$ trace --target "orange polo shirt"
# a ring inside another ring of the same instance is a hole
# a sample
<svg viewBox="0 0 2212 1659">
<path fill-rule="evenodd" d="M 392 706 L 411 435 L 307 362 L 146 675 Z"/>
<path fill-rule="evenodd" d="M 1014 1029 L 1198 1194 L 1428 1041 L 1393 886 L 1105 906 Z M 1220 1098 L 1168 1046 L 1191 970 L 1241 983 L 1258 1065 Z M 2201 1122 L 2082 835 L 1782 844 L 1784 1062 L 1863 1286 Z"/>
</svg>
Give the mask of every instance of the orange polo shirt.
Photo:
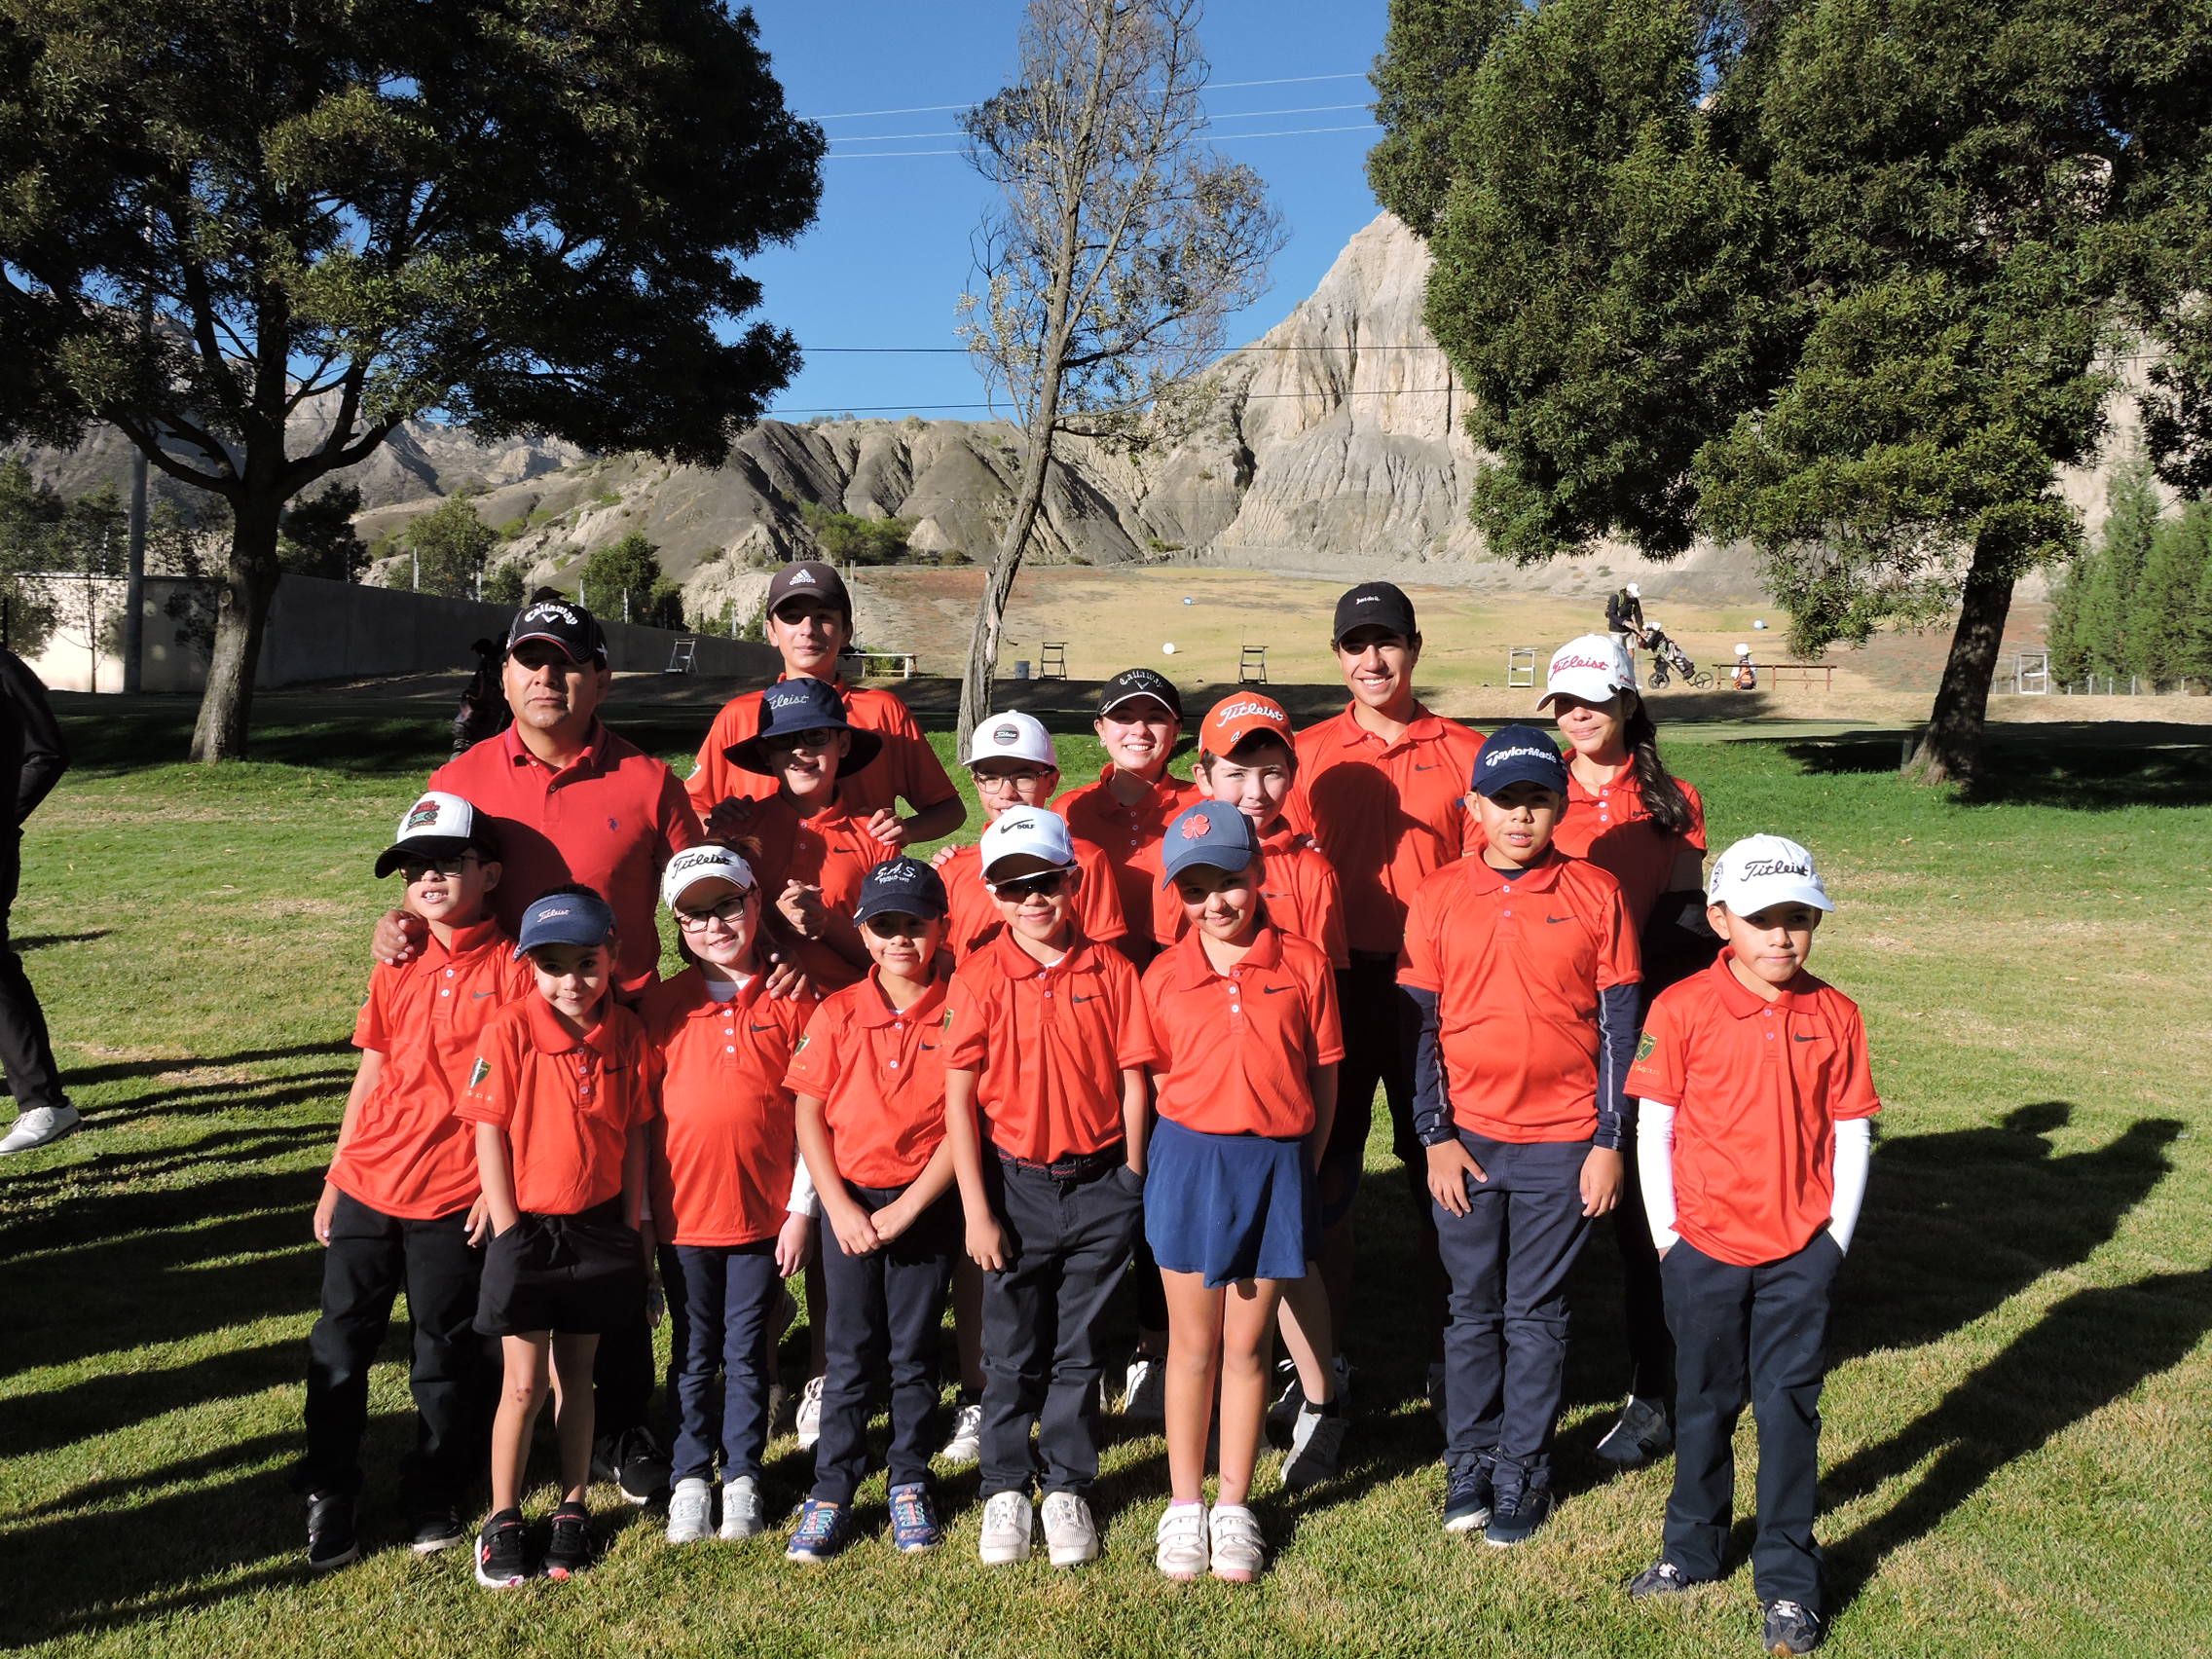
<svg viewBox="0 0 2212 1659">
<path fill-rule="evenodd" d="M 1317 945 L 1263 924 L 1244 958 L 1225 975 L 1214 970 L 1196 932 L 1161 952 L 1144 974 L 1142 984 L 1159 1057 L 1155 1061 L 1158 1111 L 1187 1128 L 1206 1133 L 1296 1137 L 1312 1132 L 1316 1114 L 1307 1076 L 1312 1068 L 1341 1061 L 1344 1051 L 1332 969 Z"/>
<path fill-rule="evenodd" d="M 385 1056 L 377 1083 L 362 1103 L 351 1137 L 334 1159 L 327 1178 L 340 1190 L 380 1213 L 409 1220 L 430 1220 L 468 1207 L 481 1190 L 472 1133 L 455 1115 L 483 1028 L 505 1004 L 535 990 L 531 967 L 513 956 L 513 940 L 494 920 L 454 931 L 450 946 L 428 936 L 423 954 L 397 967 L 379 964 L 372 971 L 368 997 L 357 1017 L 352 1044 Z"/>
<path fill-rule="evenodd" d="M 865 978 L 829 996 L 815 1012 L 793 1052 L 784 1087 L 823 1102 L 839 1177 L 854 1185 L 872 1188 L 903 1187 L 921 1174 L 944 1135 L 944 1014 L 947 981 L 940 977 L 907 1011 L 893 1010 L 881 991 L 877 970 L 870 969 Z"/>
<path fill-rule="evenodd" d="M 765 903 L 773 907 L 788 879 L 821 887 L 824 904 L 836 915 L 832 925 L 845 935 L 852 933 L 851 916 L 867 871 L 896 853 L 866 830 L 866 818 L 848 807 L 841 781 L 835 802 L 808 816 L 781 794 L 761 800 L 746 832 L 762 848 L 754 867 Z M 802 940 L 797 947 L 799 962 L 819 987 L 833 989 L 854 983 L 866 970 L 822 940 Z"/>
<path fill-rule="evenodd" d="M 1004 932 L 956 971 L 948 997 L 946 1066 L 977 1072 L 977 1097 L 990 1142 L 1008 1155 L 1039 1163 L 1096 1153 L 1124 1140 L 1120 1073 L 1151 1064 L 1156 1055 L 1137 973 L 1124 955 L 1081 940 L 1052 967 L 1040 964 Z"/>
<path fill-rule="evenodd" d="M 483 1031 L 467 1089 L 455 1111 L 465 1123 L 494 1124 L 503 1130 L 508 1141 L 516 1202 L 526 1213 L 574 1215 L 620 1196 L 628 1133 L 652 1120 L 655 1060 L 635 1014 L 608 999 L 598 1026 L 581 1040 L 570 1035 L 544 998 L 534 992 L 508 1005 Z"/>
<path fill-rule="evenodd" d="M 1566 805 L 1555 830 L 1554 845 L 1567 856 L 1584 859 L 1616 876 L 1633 922 L 1641 932 L 1659 897 L 1667 891 L 1677 855 L 1685 847 L 1704 855 L 1707 844 L 1702 799 L 1691 785 L 1677 779 L 1690 812 L 1690 828 L 1678 834 L 1662 830 L 1650 817 L 1632 766 L 1594 794 L 1571 775 Z"/>
<path fill-rule="evenodd" d="M 1266 904 L 1267 920 L 1281 931 L 1307 940 L 1321 948 L 1335 970 L 1348 968 L 1349 962 L 1341 888 L 1333 866 L 1309 837 L 1298 833 L 1279 818 L 1271 831 L 1261 837 L 1263 877 L 1260 894 Z M 1156 885 L 1153 899 L 1156 936 L 1163 943 L 1181 940 L 1189 925 L 1176 888 Z"/>
<path fill-rule="evenodd" d="M 656 1230 L 670 1243 L 691 1246 L 737 1246 L 775 1236 L 784 1223 L 796 1159 L 793 1096 L 783 1086 L 792 1051 L 816 1005 L 810 1000 L 767 996 L 764 975 L 756 975 L 726 1001 L 716 1001 L 700 969 L 694 966 L 648 990 L 638 1011 L 647 1043 L 660 1059 L 659 1113 L 649 1161 Z"/>
<path fill-rule="evenodd" d="M 1003 932 L 1003 918 L 981 873 L 979 845 L 962 846 L 937 869 L 946 888 L 950 907 L 946 940 L 957 961 L 962 961 Z M 1102 943 L 1122 939 L 1126 934 L 1118 875 L 1101 851 L 1087 840 L 1073 840 L 1076 866 L 1082 872 L 1076 914 L 1077 925 L 1088 940 Z"/>
<path fill-rule="evenodd" d="M 1310 835 L 1335 867 L 1343 894 L 1348 948 L 1355 952 L 1396 954 L 1401 942 L 1407 907 L 1424 878 L 1473 848 L 1478 833 L 1462 800 L 1484 734 L 1420 709 L 1400 738 L 1388 745 L 1359 724 L 1349 704 L 1344 713 L 1297 734 L 1299 772 L 1287 813 L 1294 827 Z"/>
<path fill-rule="evenodd" d="M 514 935 L 529 903 L 555 886 L 579 882 L 606 898 L 617 920 L 619 987 L 633 993 L 655 977 L 661 951 L 657 918 L 659 873 L 674 854 L 703 840 L 703 831 L 682 786 L 665 764 L 595 721 L 584 752 L 559 771 L 533 756 L 513 727 L 471 748 L 431 774 L 427 788 L 461 794 L 491 822 L 501 851 L 502 877 L 490 902 L 501 926 Z"/>
<path fill-rule="evenodd" d="M 1163 875 L 1160 844 L 1167 828 L 1184 811 L 1203 798 L 1197 785 L 1165 773 L 1134 805 L 1122 806 L 1107 785 L 1118 769 L 1109 761 L 1095 783 L 1063 793 L 1051 807 L 1067 821 L 1072 836 L 1099 847 L 1115 869 L 1127 938 L 1148 951 L 1157 941 L 1152 934 L 1153 895 Z"/>
<path fill-rule="evenodd" d="M 1627 1093 L 1676 1107 L 1673 1159 L 1677 1233 L 1702 1253 L 1740 1267 L 1775 1262 L 1799 1250 L 1830 1220 L 1833 1195 L 1833 1124 L 1878 1112 L 1862 1015 L 1852 1000 L 1802 970 L 1772 1004 L 1737 981 L 1724 948 L 1712 967 L 1669 988 L 1653 1000 L 1626 1084 Z"/>
<path fill-rule="evenodd" d="M 1439 1042 L 1454 1127 L 1489 1139 L 1518 1143 L 1584 1141 L 1596 1133 L 1600 989 L 1641 979 L 1636 933 L 1614 877 L 1587 863 L 1556 856 L 1511 877 L 1473 857 L 1433 874 L 1415 896 L 1406 926 L 1399 983 L 1439 995 Z"/>
<path fill-rule="evenodd" d="M 839 780 L 840 793 L 852 813 L 864 823 L 881 808 L 895 809 L 901 796 L 917 812 L 958 795 L 955 788 L 905 703 L 889 689 L 848 686 L 840 676 L 830 682 L 843 700 L 849 724 L 879 734 L 883 749 L 866 765 Z M 715 718 L 684 788 L 702 818 L 723 799 L 758 800 L 777 793 L 779 780 L 740 768 L 725 757 L 727 749 L 754 737 L 758 730 L 762 691 L 748 691 L 727 702 Z"/>
</svg>

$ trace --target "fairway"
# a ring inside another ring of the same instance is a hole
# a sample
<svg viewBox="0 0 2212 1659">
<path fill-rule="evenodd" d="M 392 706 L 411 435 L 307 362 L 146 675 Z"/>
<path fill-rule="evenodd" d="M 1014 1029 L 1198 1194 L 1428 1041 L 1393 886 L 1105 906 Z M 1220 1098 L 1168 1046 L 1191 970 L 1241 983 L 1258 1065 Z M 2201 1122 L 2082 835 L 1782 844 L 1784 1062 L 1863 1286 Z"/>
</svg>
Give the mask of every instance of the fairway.
<svg viewBox="0 0 2212 1659">
<path fill-rule="evenodd" d="M 1166 1466 L 1158 1437 L 1114 1439 L 1098 1496 L 1107 1556 L 1077 1574 L 977 1566 L 975 1472 L 943 1481 L 951 1542 L 928 1560 L 889 1551 L 881 1475 L 862 1490 L 863 1543 L 820 1571 L 786 1566 L 773 1542 L 668 1547 L 653 1517 L 596 1493 L 608 1558 L 583 1579 L 491 1597 L 472 1584 L 463 1552 L 418 1560 L 397 1543 L 390 1467 L 412 1432 L 401 1365 L 379 1371 L 362 1520 L 369 1560 L 319 1581 L 304 1570 L 301 1508 L 287 1487 L 319 1270 L 308 1221 L 350 1074 L 371 921 L 390 898 L 368 866 L 444 743 L 439 708 L 267 698 L 253 764 L 181 767 L 174 707 L 57 697 L 79 765 L 28 829 L 14 935 L 43 997 L 85 1132 L 0 1167 L 0 1640 L 37 1653 L 435 1658 L 475 1654 L 1047 1655 L 1728 1655 L 1756 1651 L 1749 1568 L 1660 1607 L 1629 1604 L 1619 1587 L 1655 1555 L 1671 1465 L 1609 1478 L 1592 1454 L 1624 1382 L 1614 1251 L 1601 1229 L 1580 1267 L 1556 1521 L 1510 1554 L 1438 1530 L 1439 1448 L 1412 1326 L 1407 1198 L 1382 1134 L 1369 1149 L 1346 1478 L 1288 1499 L 1265 1456 L 1255 1504 L 1275 1558 L 1257 1587 L 1167 1584 L 1150 1565 Z M 1838 1604 L 1827 1651 L 1847 1655 L 2123 1655 L 2185 1648 L 2211 1626 L 2212 1162 L 2205 1136 L 2203 1051 L 2212 1031 L 2212 771 L 2203 749 L 2078 727 L 2009 745 L 1977 800 L 1901 785 L 1896 733 L 1765 737 L 1739 725 L 1669 749 L 1707 801 L 1714 845 L 1767 829 L 1810 843 L 1839 903 L 1813 964 L 1864 1008 L 1884 1111 L 1866 1207 L 1842 1280 L 1826 1411 L 1823 1523 Z M 1210 676 L 1238 634 L 1294 611 L 1284 595 L 1232 601 L 1208 574 L 1192 631 Z M 704 704 L 627 724 L 682 771 L 711 710 Z M 769 1448 L 770 1511 L 796 1500 L 812 1468 L 788 1438 Z M 1069 780 L 1095 773 L 1095 743 L 1060 738 Z M 1748 1507 L 1752 1462 L 1749 1425 L 1740 1439 L 1740 1505 Z M 1084 639 L 1077 610 L 1040 618 Z"/>
</svg>

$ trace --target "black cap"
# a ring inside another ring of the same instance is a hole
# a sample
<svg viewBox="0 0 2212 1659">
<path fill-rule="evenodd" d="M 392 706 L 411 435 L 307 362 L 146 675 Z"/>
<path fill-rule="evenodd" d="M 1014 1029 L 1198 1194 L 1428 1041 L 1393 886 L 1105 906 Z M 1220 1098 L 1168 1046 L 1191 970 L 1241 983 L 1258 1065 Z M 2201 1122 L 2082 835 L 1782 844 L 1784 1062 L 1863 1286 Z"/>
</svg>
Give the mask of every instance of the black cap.
<svg viewBox="0 0 2212 1659">
<path fill-rule="evenodd" d="M 1154 697 L 1168 708 L 1179 723 L 1184 717 L 1179 691 L 1171 681 L 1155 671 L 1143 668 L 1132 668 L 1119 673 L 1107 682 L 1101 691 L 1095 715 L 1102 717 L 1119 704 L 1140 697 Z"/>
<path fill-rule="evenodd" d="M 768 588 L 764 608 L 765 614 L 773 614 L 781 604 L 793 597 L 811 597 L 841 611 L 849 625 L 852 614 L 850 597 L 843 581 L 832 566 L 817 561 L 798 561 L 786 566 L 773 577 Z"/>
<path fill-rule="evenodd" d="M 850 725 L 842 699 L 830 683 L 804 677 L 777 682 L 761 694 L 758 730 L 753 737 L 725 749 L 724 756 L 742 769 L 768 776 L 776 775 L 766 756 L 766 740 L 772 736 L 825 728 L 845 729 L 850 735 L 849 751 L 838 767 L 839 777 L 851 775 L 876 757 L 883 744 L 879 734 Z"/>
<path fill-rule="evenodd" d="M 603 631 L 591 612 L 580 604 L 561 597 L 532 602 L 519 609 L 507 633 L 506 647 L 510 653 L 517 645 L 531 640 L 547 640 L 559 645 L 572 662 L 583 663 L 595 658 L 604 665 L 607 659 L 607 646 Z"/>
<path fill-rule="evenodd" d="M 942 917 L 948 911 L 948 899 L 942 879 L 931 866 L 911 858 L 900 857 L 884 861 L 867 871 L 863 880 L 853 919 L 857 925 L 877 914 L 898 913 L 924 919 Z"/>
<path fill-rule="evenodd" d="M 1411 641 L 1417 631 L 1415 607 L 1402 590 L 1387 581 L 1363 582 L 1345 593 L 1337 603 L 1333 625 L 1332 645 L 1355 629 L 1367 626 L 1382 627 Z"/>
</svg>

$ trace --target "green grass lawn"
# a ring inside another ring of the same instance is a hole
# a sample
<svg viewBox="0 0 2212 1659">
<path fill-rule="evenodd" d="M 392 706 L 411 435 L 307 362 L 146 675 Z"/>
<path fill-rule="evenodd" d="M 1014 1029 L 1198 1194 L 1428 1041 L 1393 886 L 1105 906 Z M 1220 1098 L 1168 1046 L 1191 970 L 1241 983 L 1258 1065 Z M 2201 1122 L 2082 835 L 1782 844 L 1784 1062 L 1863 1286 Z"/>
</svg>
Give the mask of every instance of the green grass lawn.
<svg viewBox="0 0 2212 1659">
<path fill-rule="evenodd" d="M 441 746 L 435 719 L 267 704 L 258 761 L 210 773 L 149 761 L 177 752 L 174 710 L 68 715 L 83 763 L 32 825 L 15 925 L 88 1129 L 0 1171 L 0 1641 L 56 1653 L 424 1655 L 494 1653 L 1700 1654 L 1754 1651 L 1749 1569 L 1658 1609 L 1628 1604 L 1619 1586 L 1655 1553 L 1669 1470 L 1604 1479 L 1591 1452 L 1622 1383 L 1614 1255 L 1602 1234 L 1584 1259 L 1555 1524 L 1509 1555 L 1439 1531 L 1438 1434 L 1420 1407 L 1404 1192 L 1382 1147 L 1372 1151 L 1361 1295 L 1346 1345 L 1359 1370 L 1346 1480 L 1292 1501 L 1264 1467 L 1257 1506 L 1278 1558 L 1256 1588 L 1165 1584 L 1149 1565 L 1165 1457 L 1156 1437 L 1112 1444 L 1102 1490 L 1107 1558 L 1076 1575 L 977 1566 L 974 1474 L 945 1482 L 954 1541 L 934 1560 L 899 1560 L 873 1535 L 826 1571 L 789 1567 L 772 1542 L 670 1549 L 653 1522 L 604 1494 L 609 1555 L 585 1580 L 495 1598 L 476 1589 L 460 1553 L 423 1561 L 394 1546 L 389 1466 L 410 1431 L 401 1365 L 379 1376 L 363 1565 L 316 1582 L 302 1567 L 299 1507 L 285 1485 L 319 1272 L 307 1222 L 347 1085 L 370 920 L 388 899 L 367 867 Z M 1715 841 L 1776 829 L 1813 845 L 1841 903 L 1815 965 L 1864 1006 L 1886 1110 L 1866 1212 L 1843 1280 L 1827 1413 L 1825 1533 L 1841 1601 L 1832 1650 L 1877 1655 L 2150 1653 L 2211 1629 L 2212 1203 L 2201 1054 L 2212 1030 L 2212 775 L 2201 749 L 2131 749 L 2090 733 L 2038 738 L 1972 803 L 1897 783 L 1895 735 L 1761 741 L 1715 729 L 1680 733 L 1673 758 L 1706 794 Z M 788 1439 L 770 1449 L 771 1500 L 795 1499 L 810 1471 Z M 639 731 L 659 752 L 686 755 L 694 733 L 658 715 Z M 1096 767 L 1094 744 L 1062 740 L 1071 781 Z M 864 1521 L 882 1522 L 881 1479 L 864 1492 Z"/>
</svg>

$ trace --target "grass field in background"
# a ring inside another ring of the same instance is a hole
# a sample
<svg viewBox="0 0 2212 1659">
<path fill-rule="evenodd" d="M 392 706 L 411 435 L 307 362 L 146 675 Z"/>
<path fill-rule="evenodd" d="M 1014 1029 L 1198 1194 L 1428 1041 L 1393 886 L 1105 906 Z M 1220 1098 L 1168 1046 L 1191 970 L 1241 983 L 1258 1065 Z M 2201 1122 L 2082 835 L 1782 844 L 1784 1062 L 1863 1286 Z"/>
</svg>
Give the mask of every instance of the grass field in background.
<svg viewBox="0 0 2212 1659">
<path fill-rule="evenodd" d="M 586 1579 L 494 1597 L 475 1588 L 461 1552 L 420 1561 L 396 1544 L 390 1467 L 410 1429 L 399 1344 L 376 1382 L 363 1565 L 313 1581 L 302 1565 L 301 1510 L 286 1487 L 319 1268 L 307 1222 L 349 1079 L 370 921 L 390 897 L 368 865 L 440 748 L 437 720 L 375 708 L 330 719 L 272 700 L 256 731 L 262 760 L 210 772 L 150 761 L 177 752 L 174 711 L 67 718 L 80 764 L 30 827 L 14 926 L 88 1126 L 77 1138 L 0 1165 L 0 1641 L 69 1655 L 823 1654 L 1732 1654 L 1755 1649 L 1749 1569 L 1660 1608 L 1628 1604 L 1619 1586 L 1655 1553 L 1669 1467 L 1605 1479 L 1591 1453 L 1623 1382 L 1614 1254 L 1601 1232 L 1582 1266 L 1555 1522 L 1519 1551 L 1493 1552 L 1437 1530 L 1439 1436 L 1419 1402 L 1404 1188 L 1381 1144 L 1371 1150 L 1360 1296 L 1346 1346 L 1358 1369 L 1346 1480 L 1291 1500 L 1265 1460 L 1257 1504 L 1276 1559 L 1259 1586 L 1169 1585 L 1149 1565 L 1165 1466 L 1157 1437 L 1113 1443 L 1099 1498 L 1108 1554 L 1076 1575 L 977 1566 L 974 1472 L 944 1481 L 952 1542 L 932 1560 L 898 1559 L 881 1538 L 882 1480 L 863 1490 L 866 1539 L 825 1571 L 787 1567 L 774 1540 L 671 1549 L 650 1518 L 601 1494 L 609 1554 Z M 1705 792 L 1715 844 L 1758 829 L 1811 843 L 1840 903 L 1814 964 L 1864 1007 L 1886 1114 L 1860 1240 L 1844 1272 L 1826 1416 L 1824 1532 L 1840 1602 L 1830 1650 L 1846 1655 L 2121 1654 L 2167 1649 L 2211 1627 L 2212 1185 L 2202 1109 L 2212 997 L 2201 942 L 2212 921 L 2212 774 L 2201 749 L 2133 750 L 2115 740 L 2016 750 L 1977 803 L 1899 784 L 1895 735 L 1760 742 L 1712 728 L 1677 734 L 1673 761 Z M 703 719 L 655 716 L 635 730 L 671 758 L 687 755 Z M 771 1503 L 799 1496 L 810 1469 L 788 1439 L 770 1448 Z M 1062 739 L 1071 781 L 1096 767 L 1095 745 Z"/>
</svg>

